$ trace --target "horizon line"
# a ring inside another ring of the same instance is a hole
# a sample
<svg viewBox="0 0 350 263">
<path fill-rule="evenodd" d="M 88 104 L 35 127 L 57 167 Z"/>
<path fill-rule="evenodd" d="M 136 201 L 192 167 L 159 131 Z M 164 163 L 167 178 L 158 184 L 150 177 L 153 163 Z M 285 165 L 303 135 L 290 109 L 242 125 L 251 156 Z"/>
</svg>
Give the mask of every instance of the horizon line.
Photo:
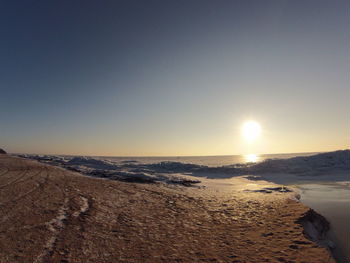
<svg viewBox="0 0 350 263">
<path fill-rule="evenodd" d="M 126 156 L 120 155 L 95 155 L 73 154 L 55 154 L 49 153 L 51 154 L 43 153 L 14 153 L 8 152 L 8 154 L 19 154 L 40 155 L 48 155 L 69 156 L 74 156 L 95 157 L 107 157 L 128 158 L 157 158 L 178 157 L 218 157 L 239 156 L 244 156 L 249 154 L 230 154 L 208 155 L 124 155 Z M 337 149 L 339 150 L 325 151 L 318 151 L 296 152 L 291 152 L 269 153 L 265 153 L 255 154 L 260 156 L 265 155 L 277 155 L 298 154 L 312 154 L 330 152 L 338 151 L 343 150 L 347 150 L 345 149 Z"/>
</svg>

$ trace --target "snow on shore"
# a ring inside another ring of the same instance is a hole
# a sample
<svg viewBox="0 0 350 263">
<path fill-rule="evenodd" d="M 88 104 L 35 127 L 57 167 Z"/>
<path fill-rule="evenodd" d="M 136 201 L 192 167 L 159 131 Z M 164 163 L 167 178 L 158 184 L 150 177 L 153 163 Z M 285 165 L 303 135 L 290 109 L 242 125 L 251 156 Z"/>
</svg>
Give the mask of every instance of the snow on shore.
<svg viewBox="0 0 350 263">
<path fill-rule="evenodd" d="M 305 178 L 310 176 L 314 177 L 332 173 L 345 173 L 346 177 L 350 178 L 350 150 L 338 151 L 318 154 L 310 156 L 289 158 L 290 159 L 269 159 L 259 163 L 237 164 L 226 166 L 215 167 L 177 162 L 165 162 L 146 164 L 131 161 L 115 162 L 98 158 L 88 157 L 75 157 L 43 155 L 19 155 L 22 157 L 28 158 L 60 166 L 64 168 L 83 173 L 87 175 L 125 181 L 131 181 L 147 183 L 160 181 L 188 185 L 199 182 L 176 176 L 170 176 L 173 174 L 180 174 L 212 178 L 227 178 L 242 175 L 272 175 L 277 174 L 286 176 L 291 175 Z"/>
</svg>

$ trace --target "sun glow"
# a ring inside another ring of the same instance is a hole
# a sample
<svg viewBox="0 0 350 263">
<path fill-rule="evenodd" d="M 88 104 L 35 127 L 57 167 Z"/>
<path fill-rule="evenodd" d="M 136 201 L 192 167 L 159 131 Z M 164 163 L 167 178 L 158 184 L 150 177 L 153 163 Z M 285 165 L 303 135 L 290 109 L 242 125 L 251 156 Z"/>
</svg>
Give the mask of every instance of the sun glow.
<svg viewBox="0 0 350 263">
<path fill-rule="evenodd" d="M 249 142 L 253 142 L 254 141 L 260 136 L 261 132 L 261 127 L 259 123 L 255 121 L 248 121 L 244 123 L 242 127 L 242 134 L 245 139 Z"/>
</svg>

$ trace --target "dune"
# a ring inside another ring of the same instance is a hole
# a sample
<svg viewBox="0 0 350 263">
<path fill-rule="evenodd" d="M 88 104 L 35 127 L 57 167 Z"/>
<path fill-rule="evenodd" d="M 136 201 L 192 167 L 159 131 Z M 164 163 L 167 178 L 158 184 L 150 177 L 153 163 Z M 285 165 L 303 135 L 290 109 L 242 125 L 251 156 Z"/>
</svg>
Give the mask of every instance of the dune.
<svg viewBox="0 0 350 263">
<path fill-rule="evenodd" d="M 232 178 L 232 186 L 222 191 L 210 184 L 193 187 L 163 183 L 155 183 L 149 184 L 111 180 L 84 176 L 79 173 L 30 160 L 6 155 L 0 155 L 0 262 L 132 262 L 279 262 L 335 262 L 325 244 L 323 235 L 327 228 L 327 223 L 317 214 L 293 198 L 293 193 L 289 191 L 281 191 L 281 187 L 274 187 L 264 184 L 266 191 L 259 191 L 259 182 L 250 183 L 246 178 Z"/>
</svg>

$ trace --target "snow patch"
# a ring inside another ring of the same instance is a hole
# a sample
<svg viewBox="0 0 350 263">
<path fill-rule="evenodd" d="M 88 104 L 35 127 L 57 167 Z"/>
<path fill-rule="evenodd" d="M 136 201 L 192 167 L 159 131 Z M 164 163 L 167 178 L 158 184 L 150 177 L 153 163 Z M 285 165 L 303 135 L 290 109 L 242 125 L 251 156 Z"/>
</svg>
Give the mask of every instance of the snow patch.
<svg viewBox="0 0 350 263">
<path fill-rule="evenodd" d="M 68 199 L 65 199 L 64 205 L 59 209 L 58 214 L 57 216 L 45 224 L 50 232 L 51 232 L 51 234 L 44 247 L 44 249 L 40 255 L 38 256 L 34 262 L 37 263 L 44 262 L 46 256 L 50 254 L 54 248 L 56 242 L 58 237 L 59 232 L 64 228 L 64 222 L 67 218 L 68 203 Z"/>
<path fill-rule="evenodd" d="M 309 176 L 321 176 L 329 174 L 340 173 L 346 176 L 350 177 L 350 150 L 338 151 L 318 154 L 310 156 L 289 158 L 290 159 L 269 159 L 259 163 L 254 164 L 250 163 L 242 164 L 235 164 L 226 166 L 212 167 L 187 163 L 175 162 L 163 162 L 147 164 L 135 162 L 131 160 L 118 163 L 100 158 L 84 157 L 78 157 L 35 155 L 19 155 L 22 157 L 34 159 L 50 164 L 57 165 L 70 170 L 80 172 L 87 175 L 125 181 L 145 183 L 160 182 L 172 183 L 168 175 L 175 174 L 184 174 L 198 177 L 219 178 L 229 178 L 234 176 L 247 175 L 272 175 L 285 176 L 289 175 L 306 177 Z"/>
</svg>

